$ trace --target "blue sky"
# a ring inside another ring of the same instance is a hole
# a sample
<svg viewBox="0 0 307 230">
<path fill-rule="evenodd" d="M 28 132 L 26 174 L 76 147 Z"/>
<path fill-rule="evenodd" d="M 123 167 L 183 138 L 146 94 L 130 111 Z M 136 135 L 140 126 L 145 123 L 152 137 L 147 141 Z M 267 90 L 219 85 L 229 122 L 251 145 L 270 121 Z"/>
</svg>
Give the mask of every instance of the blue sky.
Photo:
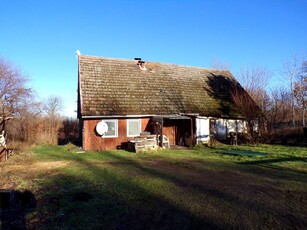
<svg viewBox="0 0 307 230">
<path fill-rule="evenodd" d="M 307 52 L 307 0 L 252 0 L 248 1 L 240 0 L 209 1 L 203 0 L 128 0 L 124 1 L 116 0 L 111 1 L 95 0 L 0 0 L 0 55 L 8 58 L 31 76 L 31 86 L 36 90 L 39 97 L 43 98 L 52 95 L 57 95 L 64 99 L 65 115 L 73 116 L 76 108 L 77 72 L 77 61 L 75 55 L 76 50 L 80 50 L 82 54 L 118 58 L 132 59 L 139 56 L 144 60 L 205 67 L 210 67 L 212 63 L 217 61 L 230 65 L 232 73 L 236 75 L 240 69 L 250 66 L 266 67 L 275 74 L 270 85 L 279 84 L 279 76 L 283 63 L 297 53 Z"/>
</svg>

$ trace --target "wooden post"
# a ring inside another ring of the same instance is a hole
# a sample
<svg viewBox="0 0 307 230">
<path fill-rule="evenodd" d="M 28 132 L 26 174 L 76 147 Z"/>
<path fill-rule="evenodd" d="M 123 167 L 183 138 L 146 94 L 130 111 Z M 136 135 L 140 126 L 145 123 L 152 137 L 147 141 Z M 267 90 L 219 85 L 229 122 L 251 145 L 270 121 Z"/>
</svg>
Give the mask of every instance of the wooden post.
<svg viewBox="0 0 307 230">
<path fill-rule="evenodd" d="M 191 137 L 191 145 L 194 145 L 194 140 L 193 127 L 193 119 L 191 116 L 190 120 L 191 126 L 191 131 L 190 129 L 191 133 L 190 131 L 191 135 L 190 133 Z"/>
<path fill-rule="evenodd" d="M 223 119 L 225 120 L 225 138 L 227 141 L 228 135 L 227 136 L 228 133 L 228 125 L 227 127 L 228 122 L 227 119 Z"/>
<path fill-rule="evenodd" d="M 163 118 L 162 116 L 161 123 L 161 128 L 160 141 L 160 145 L 162 146 L 159 146 L 163 148 L 163 143 L 164 145 L 163 141 L 164 137 L 163 139 Z"/>
</svg>

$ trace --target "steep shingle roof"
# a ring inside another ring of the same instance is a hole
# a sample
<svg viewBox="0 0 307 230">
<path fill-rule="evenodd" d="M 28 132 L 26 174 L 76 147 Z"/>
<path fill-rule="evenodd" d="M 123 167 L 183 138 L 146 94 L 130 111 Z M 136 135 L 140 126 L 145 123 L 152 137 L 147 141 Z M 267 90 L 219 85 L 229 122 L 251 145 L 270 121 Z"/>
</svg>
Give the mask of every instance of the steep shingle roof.
<svg viewBox="0 0 307 230">
<path fill-rule="evenodd" d="M 195 113 L 205 116 L 223 116 L 221 115 L 235 116 L 239 115 L 238 110 L 231 100 L 231 95 L 230 90 L 232 84 L 236 83 L 234 78 L 229 71 L 218 70 L 184 66 L 154 62 L 145 62 L 146 70 L 141 70 L 136 61 L 132 60 L 116 59 L 79 55 L 79 116 L 97 116 L 120 115 L 159 115 L 187 113 Z"/>
</svg>

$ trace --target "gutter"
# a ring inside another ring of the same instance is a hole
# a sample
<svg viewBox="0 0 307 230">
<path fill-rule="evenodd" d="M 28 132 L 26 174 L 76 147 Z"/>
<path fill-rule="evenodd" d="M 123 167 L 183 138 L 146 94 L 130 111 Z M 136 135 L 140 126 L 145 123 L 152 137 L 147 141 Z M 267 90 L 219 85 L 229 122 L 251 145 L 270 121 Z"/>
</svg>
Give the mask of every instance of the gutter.
<svg viewBox="0 0 307 230">
<path fill-rule="evenodd" d="M 94 119 L 109 118 L 132 118 L 147 117 L 152 117 L 157 115 L 149 114 L 146 115 L 112 115 L 102 116 L 104 115 L 96 116 L 81 116 L 82 119 Z"/>
<path fill-rule="evenodd" d="M 94 119 L 111 118 L 138 118 L 143 117 L 141 118 L 148 117 L 165 117 L 163 116 L 172 117 L 183 116 L 183 114 L 171 114 L 165 115 L 149 114 L 145 114 L 137 115 L 131 114 L 133 115 L 96 115 L 90 116 L 92 115 L 86 116 L 88 115 L 82 116 L 80 117 L 83 119 Z"/>
</svg>

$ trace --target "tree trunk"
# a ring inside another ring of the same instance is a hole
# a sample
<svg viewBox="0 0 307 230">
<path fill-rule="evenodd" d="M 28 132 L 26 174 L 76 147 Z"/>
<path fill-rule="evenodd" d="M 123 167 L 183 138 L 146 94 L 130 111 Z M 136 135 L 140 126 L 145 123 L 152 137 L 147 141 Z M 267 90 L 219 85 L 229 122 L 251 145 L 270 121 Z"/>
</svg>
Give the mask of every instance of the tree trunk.
<svg viewBox="0 0 307 230">
<path fill-rule="evenodd" d="M 303 106 L 302 111 L 302 124 L 304 128 L 306 126 L 305 121 L 305 109 Z"/>
<path fill-rule="evenodd" d="M 291 99 L 292 115 L 292 123 L 294 128 L 295 126 L 295 115 L 294 100 L 294 95 L 293 90 L 294 92 L 293 81 L 293 77 L 291 73 L 290 79 L 291 95 Z"/>
</svg>

